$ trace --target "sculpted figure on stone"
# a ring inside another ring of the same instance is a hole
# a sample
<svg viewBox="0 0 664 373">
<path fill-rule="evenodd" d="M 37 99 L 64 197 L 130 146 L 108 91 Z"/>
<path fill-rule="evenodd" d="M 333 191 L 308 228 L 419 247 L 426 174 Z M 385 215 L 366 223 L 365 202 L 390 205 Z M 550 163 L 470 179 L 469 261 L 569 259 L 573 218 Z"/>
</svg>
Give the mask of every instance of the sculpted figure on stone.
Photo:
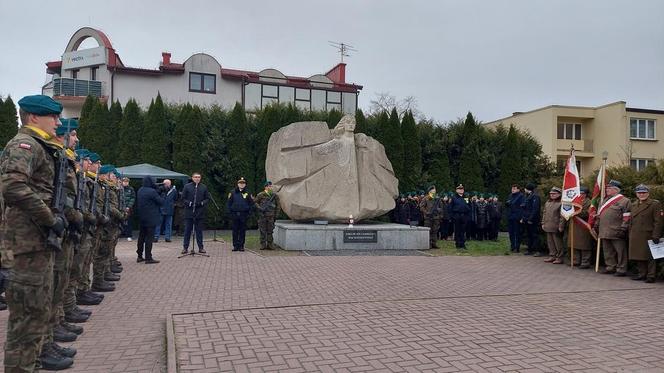
<svg viewBox="0 0 664 373">
<path fill-rule="evenodd" d="M 394 208 L 394 200 L 398 193 L 398 181 L 395 177 L 391 164 L 385 154 L 384 147 L 376 140 L 364 134 L 354 134 L 355 124 L 354 116 L 345 115 L 333 130 L 329 130 L 325 122 L 300 122 L 291 124 L 272 134 L 269 141 L 266 162 L 266 177 L 273 182 L 274 190 L 278 193 L 282 209 L 291 219 L 299 221 L 326 220 L 333 222 L 346 222 L 351 214 L 356 221 L 382 215 Z"/>
</svg>

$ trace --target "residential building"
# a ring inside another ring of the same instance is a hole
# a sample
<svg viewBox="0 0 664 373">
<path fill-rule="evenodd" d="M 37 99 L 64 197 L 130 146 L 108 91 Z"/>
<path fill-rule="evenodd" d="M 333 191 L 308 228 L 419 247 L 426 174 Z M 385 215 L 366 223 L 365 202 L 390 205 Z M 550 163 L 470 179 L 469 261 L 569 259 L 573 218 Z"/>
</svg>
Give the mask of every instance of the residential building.
<svg viewBox="0 0 664 373">
<path fill-rule="evenodd" d="M 131 97 L 145 108 L 160 93 L 164 101 L 174 103 L 190 103 L 204 106 L 217 105 L 227 109 L 240 102 L 247 111 L 253 111 L 272 103 L 291 103 L 304 110 L 337 110 L 347 113 L 355 113 L 359 93 L 363 86 L 345 82 L 346 64 L 341 62 L 325 73 L 308 77 L 288 76 L 271 67 L 258 72 L 225 68 L 212 56 L 202 53 L 194 54 L 181 63 L 171 61 L 171 53 L 163 52 L 158 68 L 152 69 L 130 67 L 124 64 L 108 37 L 101 31 L 88 27 L 84 27 L 75 32 L 69 41 L 60 60 L 46 62 L 47 72 L 53 79 L 42 88 L 43 94 L 49 95 L 64 105 L 63 116 L 77 118 L 87 95 L 96 96 L 109 105 L 117 99 L 123 106 Z M 79 49 L 82 43 L 89 38 L 96 40 L 98 47 Z"/>
<path fill-rule="evenodd" d="M 627 107 L 624 100 L 596 107 L 571 106 L 553 105 L 526 112 L 516 112 L 511 116 L 486 123 L 490 127 L 501 125 L 508 126 L 512 124 L 516 127 L 527 131 L 540 142 L 544 154 L 559 167 L 563 168 L 573 145 L 581 178 L 593 173 L 601 164 L 604 152 L 607 152 L 607 162 L 609 166 L 628 165 L 638 170 L 645 168 L 650 162 L 664 158 L 664 145 L 659 143 L 660 137 L 664 138 L 664 116 L 664 110 L 658 110 Z"/>
</svg>

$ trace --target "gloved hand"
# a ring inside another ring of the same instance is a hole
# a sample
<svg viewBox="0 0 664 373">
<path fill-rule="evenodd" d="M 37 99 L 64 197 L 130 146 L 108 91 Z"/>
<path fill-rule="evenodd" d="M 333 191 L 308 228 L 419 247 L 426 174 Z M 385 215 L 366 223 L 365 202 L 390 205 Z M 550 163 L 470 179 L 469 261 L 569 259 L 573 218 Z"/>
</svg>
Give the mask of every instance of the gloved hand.
<svg viewBox="0 0 664 373">
<path fill-rule="evenodd" d="M 71 214 L 70 218 L 68 221 L 69 229 L 72 231 L 81 232 L 83 227 L 83 214 L 79 211 L 72 211 Z"/>
<path fill-rule="evenodd" d="M 90 213 L 85 215 L 85 222 L 90 226 L 96 226 L 97 222 L 97 219 L 95 215 Z"/>
<path fill-rule="evenodd" d="M 660 238 L 653 238 L 652 240 L 654 244 L 659 244 L 660 242 Z"/>
<path fill-rule="evenodd" d="M 55 221 L 54 225 L 49 228 L 55 233 L 57 237 L 63 237 L 64 232 L 67 226 L 67 222 L 66 221 L 63 217 L 59 215 L 55 217 Z"/>
<path fill-rule="evenodd" d="M 104 215 L 101 215 L 101 219 L 100 217 L 99 222 L 101 225 L 105 225 L 108 224 L 110 220 L 108 216 Z"/>
</svg>

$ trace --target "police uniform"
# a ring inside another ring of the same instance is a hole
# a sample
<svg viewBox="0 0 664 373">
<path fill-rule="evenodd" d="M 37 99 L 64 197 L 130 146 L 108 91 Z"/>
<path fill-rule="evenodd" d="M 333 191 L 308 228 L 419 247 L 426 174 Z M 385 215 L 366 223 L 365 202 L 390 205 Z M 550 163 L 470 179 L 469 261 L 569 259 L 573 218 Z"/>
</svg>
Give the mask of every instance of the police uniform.
<svg viewBox="0 0 664 373">
<path fill-rule="evenodd" d="M 456 192 L 450 204 L 450 211 L 454 224 L 454 231 L 455 245 L 457 249 L 465 249 L 466 231 L 465 231 L 467 223 L 470 217 L 471 208 L 468 202 L 463 195 L 464 186 L 460 183 L 456 188 Z"/>
<path fill-rule="evenodd" d="M 657 200 L 648 198 L 644 200 L 638 200 L 632 205 L 629 235 L 629 259 L 636 261 L 639 273 L 632 279 L 637 280 L 644 280 L 650 283 L 654 282 L 657 272 L 656 260 L 653 259 L 647 240 L 652 240 L 658 244 L 662 234 L 664 214 L 661 203 Z M 635 193 L 648 193 L 650 189 L 645 185 L 641 184 L 635 188 Z"/>
<path fill-rule="evenodd" d="M 50 348 L 42 348 L 48 328 L 53 292 L 54 245 L 48 243 L 49 231 L 63 236 L 65 221 L 52 212 L 50 206 L 53 197 L 57 148 L 47 143 L 52 139 L 50 134 L 25 122 L 17 133 L 6 145 L 0 158 L 1 190 L 6 206 L 3 216 L 2 228 L 6 233 L 2 247 L 3 265 L 10 267 L 9 274 L 10 278 L 6 291 L 6 299 L 9 310 L 4 360 L 5 372 L 29 372 L 40 366 L 63 369 L 74 364 L 72 359 L 54 355 Z M 40 116 L 60 115 L 63 106 L 45 95 L 23 97 L 19 102 L 20 108 L 25 112 Z"/>
<path fill-rule="evenodd" d="M 245 187 L 241 189 L 238 187 L 228 194 L 227 204 L 227 208 L 231 215 L 232 223 L 233 251 L 244 251 L 246 228 L 246 223 L 254 203 L 252 197 Z M 238 183 L 243 182 L 246 184 L 245 178 L 239 178 Z"/>
<path fill-rule="evenodd" d="M 277 194 L 267 187 L 272 185 L 271 181 L 266 181 L 265 186 L 265 190 L 259 193 L 254 201 L 255 205 L 259 212 L 258 226 L 260 234 L 261 249 L 274 249 L 273 244 L 273 235 L 274 225 L 279 209 L 279 198 Z"/>
<path fill-rule="evenodd" d="M 540 248 L 539 239 L 540 217 L 541 200 L 539 195 L 535 191 L 536 186 L 533 183 L 529 183 L 525 188 L 528 192 L 523 202 L 522 209 L 523 213 L 522 222 L 526 227 L 527 239 L 527 254 L 539 255 Z"/>
<path fill-rule="evenodd" d="M 608 274 L 614 273 L 618 276 L 625 276 L 628 262 L 627 243 L 626 238 L 629 226 L 629 222 L 631 215 L 631 204 L 628 198 L 619 193 L 611 197 L 607 197 L 603 205 L 600 207 L 595 221 L 598 227 L 599 232 L 598 236 L 601 241 L 606 266 L 603 273 Z M 615 180 L 612 180 L 608 183 L 607 188 L 614 188 L 620 191 L 621 187 L 621 183 Z"/>
</svg>

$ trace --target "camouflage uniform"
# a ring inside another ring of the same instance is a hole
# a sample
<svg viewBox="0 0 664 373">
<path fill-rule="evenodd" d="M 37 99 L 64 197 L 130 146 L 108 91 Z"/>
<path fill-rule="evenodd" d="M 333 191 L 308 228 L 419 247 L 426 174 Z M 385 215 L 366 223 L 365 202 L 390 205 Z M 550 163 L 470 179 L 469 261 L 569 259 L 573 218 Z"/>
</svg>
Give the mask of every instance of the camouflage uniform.
<svg viewBox="0 0 664 373">
<path fill-rule="evenodd" d="M 115 188 L 108 183 L 104 183 L 104 192 L 101 198 L 106 199 L 106 193 L 108 193 L 108 202 L 109 206 L 108 211 L 110 219 L 107 224 L 103 225 L 100 231 L 99 236 L 98 249 L 94 255 L 93 270 L 93 284 L 99 284 L 105 282 L 104 277 L 106 273 L 110 272 L 110 263 L 113 251 L 118 238 L 120 223 L 125 215 L 118 210 L 119 205 L 118 198 Z"/>
<path fill-rule="evenodd" d="M 49 341 L 53 342 L 53 328 L 59 325 L 64 319 L 64 310 L 63 306 L 65 291 L 69 283 L 69 276 L 73 259 L 75 247 L 80 239 L 80 233 L 69 229 L 62 244 L 62 250 L 55 253 L 54 262 L 53 295 L 51 311 L 49 332 L 47 336 Z M 83 218 L 82 214 L 73 208 L 73 203 L 76 196 L 77 182 L 75 167 L 75 155 L 71 150 L 67 149 L 68 163 L 70 166 L 67 171 L 66 182 L 66 196 L 67 200 L 65 210 L 65 215 L 68 222 L 70 222 L 70 226 L 82 226 L 83 222 Z"/>
<path fill-rule="evenodd" d="M 273 249 L 273 235 L 274 225 L 279 209 L 279 197 L 272 191 L 268 191 L 264 190 L 257 195 L 254 201 L 259 211 L 258 227 L 260 234 L 261 249 Z"/>
<path fill-rule="evenodd" d="M 436 244 L 438 232 L 442 215 L 442 203 L 440 199 L 433 197 L 429 194 L 427 194 L 420 203 L 419 207 L 424 217 L 424 226 L 429 227 L 430 229 L 430 248 L 438 248 Z"/>
<path fill-rule="evenodd" d="M 6 233 L 3 244 L 3 265 L 10 267 L 9 274 L 10 278 L 6 292 L 6 298 L 10 313 L 7 324 L 7 337 L 4 356 L 5 372 L 18 372 L 33 371 L 48 329 L 52 296 L 54 253 L 46 244 L 49 228 L 55 224 L 56 218 L 49 206 L 51 202 L 54 190 L 55 164 L 56 150 L 45 142 L 49 136 L 43 131 L 27 126 L 20 128 L 16 136 L 8 142 L 0 159 L 1 181 L 2 192 L 6 205 L 2 226 Z"/>
<path fill-rule="evenodd" d="M 98 190 L 93 202 L 96 206 L 96 212 L 94 217 L 96 220 L 96 225 L 89 230 L 89 235 L 82 245 L 89 247 L 83 268 L 83 271 L 80 278 L 79 291 L 84 292 L 91 290 L 90 272 L 91 266 L 99 248 L 100 236 L 105 219 L 103 215 L 104 186 L 101 182 L 91 179 L 88 186 L 91 200 L 95 185 L 97 185 Z M 96 174 L 92 173 L 88 173 L 88 176 L 92 177 L 96 177 Z"/>
</svg>

